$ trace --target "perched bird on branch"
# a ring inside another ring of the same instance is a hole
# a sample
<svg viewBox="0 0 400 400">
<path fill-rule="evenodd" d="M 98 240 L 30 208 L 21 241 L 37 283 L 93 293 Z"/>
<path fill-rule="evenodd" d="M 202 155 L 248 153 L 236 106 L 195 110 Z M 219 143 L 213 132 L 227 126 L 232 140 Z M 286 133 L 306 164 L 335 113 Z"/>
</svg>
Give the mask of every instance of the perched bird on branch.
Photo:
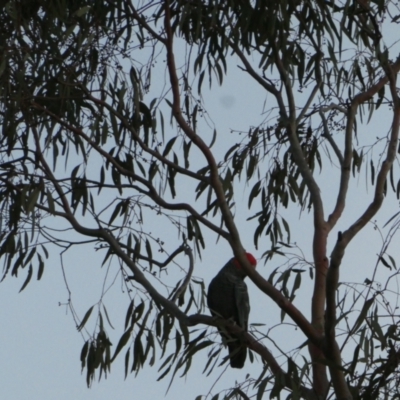
<svg viewBox="0 0 400 400">
<path fill-rule="evenodd" d="M 208 306 L 213 316 L 220 317 L 234 322 L 247 332 L 250 308 L 248 290 L 244 280 L 247 275 L 242 266 L 236 258 L 232 258 L 219 272 L 213 279 L 210 284 L 208 289 L 207 300 Z M 232 368 L 242 368 L 245 362 L 247 353 L 247 347 L 239 337 L 232 337 L 220 329 L 219 331 L 229 350 L 230 364 Z M 256 259 L 250 253 L 246 253 L 247 258 L 251 265 L 255 268 L 257 263 Z"/>
</svg>

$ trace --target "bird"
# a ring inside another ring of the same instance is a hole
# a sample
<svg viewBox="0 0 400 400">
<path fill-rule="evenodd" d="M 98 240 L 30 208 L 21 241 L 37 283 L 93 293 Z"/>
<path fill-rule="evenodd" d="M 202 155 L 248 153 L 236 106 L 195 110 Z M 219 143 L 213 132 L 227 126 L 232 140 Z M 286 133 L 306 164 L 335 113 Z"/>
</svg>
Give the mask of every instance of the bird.
<svg viewBox="0 0 400 400">
<path fill-rule="evenodd" d="M 211 281 L 208 288 L 207 299 L 208 306 L 212 315 L 216 317 L 221 317 L 227 320 L 231 320 L 247 332 L 250 307 L 248 291 L 247 286 L 244 280 L 247 275 L 242 266 L 236 258 L 231 258 Z M 239 338 L 233 338 L 227 335 L 225 331 L 218 330 L 223 340 L 228 346 L 230 362 L 230 367 L 239 369 L 243 368 L 247 354 L 247 348 Z M 252 254 L 245 252 L 247 259 L 255 269 L 257 262 L 255 258 Z"/>
</svg>

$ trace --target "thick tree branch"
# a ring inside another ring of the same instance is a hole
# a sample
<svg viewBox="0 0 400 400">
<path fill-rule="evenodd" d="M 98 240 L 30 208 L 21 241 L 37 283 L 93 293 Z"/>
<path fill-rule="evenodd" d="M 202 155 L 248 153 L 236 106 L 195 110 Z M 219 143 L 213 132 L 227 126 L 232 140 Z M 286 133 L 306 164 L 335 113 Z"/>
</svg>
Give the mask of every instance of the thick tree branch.
<svg viewBox="0 0 400 400">
<path fill-rule="evenodd" d="M 327 344 L 326 351 L 327 357 L 334 363 L 330 368 L 333 384 L 338 398 L 351 399 L 351 395 L 345 381 L 341 367 L 341 355 L 335 339 L 336 311 L 336 291 L 339 280 L 339 269 L 347 246 L 354 236 L 367 224 L 380 208 L 383 202 L 384 196 L 384 188 L 387 176 L 395 159 L 399 135 L 400 113 L 400 100 L 397 93 L 395 75 L 398 69 L 393 66 L 388 66 L 387 75 L 393 100 L 393 117 L 390 137 L 386 157 L 378 173 L 374 198 L 360 218 L 343 233 L 339 233 L 338 240 L 332 252 L 330 266 L 327 277 L 327 285 L 326 332 Z M 366 101 L 370 98 L 364 94 L 368 92 L 371 97 L 373 96 L 373 91 L 369 90 L 355 97 L 351 107 L 352 111 L 349 115 L 349 119 L 353 118 L 352 127 L 354 123 L 355 110 L 360 100 Z M 380 85 L 374 85 L 376 89 Z"/>
<path fill-rule="evenodd" d="M 299 327 L 310 341 L 320 348 L 323 348 L 324 340 L 323 336 L 319 334 L 304 316 L 282 293 L 266 280 L 253 268 L 247 272 L 249 277 L 261 291 L 268 295 L 273 300 L 274 300 L 279 307 L 288 314 Z M 243 264 L 242 260 L 239 261 Z"/>
<path fill-rule="evenodd" d="M 203 154 L 210 168 L 210 183 L 215 193 L 225 226 L 229 232 L 229 236 L 225 236 L 233 249 L 234 253 L 245 260 L 245 269 L 252 269 L 244 254 L 244 250 L 241 241 L 239 233 L 235 224 L 234 219 L 229 206 L 226 200 L 224 189 L 219 174 L 218 166 L 212 152 L 208 146 L 186 121 L 182 114 L 180 97 L 179 82 L 177 75 L 176 68 L 173 44 L 173 34 L 171 26 L 169 1 L 165 0 L 165 16 L 164 23 L 167 39 L 166 43 L 167 59 L 167 64 L 170 80 L 173 99 L 172 104 L 172 113 L 179 126 L 186 135 L 199 149 Z"/>
<path fill-rule="evenodd" d="M 237 46 L 232 42 L 229 43 L 241 60 L 244 65 L 246 70 L 261 86 L 274 95 L 277 101 L 281 116 L 285 120 L 291 121 L 291 134 L 289 131 L 289 138 L 292 150 L 295 154 L 296 162 L 309 189 L 314 203 L 314 215 L 317 228 L 314 237 L 314 258 L 321 266 L 316 265 L 317 271 L 322 271 L 323 273 L 317 273 L 313 304 L 318 306 L 318 309 L 313 311 L 314 318 L 323 324 L 323 319 L 325 296 L 325 272 L 327 267 L 326 250 L 326 238 L 325 233 L 320 234 L 324 229 L 322 201 L 320 195 L 320 191 L 307 165 L 299 142 L 296 135 L 297 119 L 295 115 L 295 107 L 292 91 L 282 64 L 278 66 L 281 76 L 284 81 L 289 101 L 289 116 L 287 115 L 285 106 L 283 102 L 281 94 L 274 86 L 267 83 L 256 73 L 247 59 Z M 254 272 L 249 270 L 249 276 L 258 287 L 278 303 L 280 307 L 285 310 L 300 327 L 307 336 L 313 335 L 318 337 L 314 328 L 309 325 L 308 321 L 304 321 L 302 315 L 299 316 L 296 309 L 289 302 L 281 301 L 274 291 L 260 280 L 259 276 L 253 276 Z M 314 363 L 317 380 L 322 383 L 319 392 L 325 393 L 328 382 L 327 379 L 324 366 Z M 323 357 L 320 340 L 311 340 L 314 346 L 312 351 L 314 360 Z M 309 99 L 310 102 L 319 88 L 317 84 Z M 244 260 L 239 260 L 243 263 Z M 279 55 L 277 57 L 279 61 Z"/>
<path fill-rule="evenodd" d="M 324 212 L 320 189 L 308 165 L 297 135 L 297 123 L 295 102 L 291 82 L 283 61 L 280 56 L 278 45 L 273 46 L 275 63 L 282 81 L 285 88 L 288 104 L 289 113 L 288 118 L 285 122 L 292 155 L 309 191 L 313 206 L 314 225 L 313 248 L 313 257 L 316 270 L 311 310 L 313 328 L 321 335 L 323 335 L 324 315 L 324 310 L 326 291 L 326 273 L 328 265 L 328 261 L 326 255 L 326 248 L 328 231 L 324 217 Z M 314 342 L 309 345 L 310 354 L 313 361 L 313 372 L 314 388 L 319 396 L 325 396 L 328 390 L 328 382 L 325 365 L 320 362 L 324 359 L 324 354 L 320 346 L 316 346 Z"/>
<path fill-rule="evenodd" d="M 332 381 L 337 397 L 344 400 L 351 400 L 352 397 L 343 373 L 342 366 L 341 353 L 336 340 L 335 325 L 336 327 L 336 294 L 339 278 L 339 266 L 336 262 L 336 260 L 332 260 L 328 272 L 327 277 L 326 300 L 326 319 L 325 324 L 326 346 L 325 352 L 327 357 L 331 362 L 329 366 Z M 337 243 L 342 242 L 342 233 L 339 233 Z"/>
</svg>

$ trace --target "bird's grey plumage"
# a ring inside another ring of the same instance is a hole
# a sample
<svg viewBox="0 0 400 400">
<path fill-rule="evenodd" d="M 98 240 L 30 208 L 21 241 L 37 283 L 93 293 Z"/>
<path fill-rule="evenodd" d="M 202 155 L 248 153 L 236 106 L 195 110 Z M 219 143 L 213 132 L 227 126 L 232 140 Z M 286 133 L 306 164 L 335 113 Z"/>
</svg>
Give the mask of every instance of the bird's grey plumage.
<svg viewBox="0 0 400 400">
<path fill-rule="evenodd" d="M 231 259 L 219 272 L 210 283 L 207 296 L 208 306 L 213 315 L 232 320 L 247 332 L 250 307 L 247 286 L 244 281 L 246 275 L 235 259 Z M 242 368 L 245 362 L 247 352 L 247 348 L 239 338 L 231 337 L 220 331 L 221 336 L 226 343 L 229 349 L 230 363 L 232 368 Z"/>
</svg>

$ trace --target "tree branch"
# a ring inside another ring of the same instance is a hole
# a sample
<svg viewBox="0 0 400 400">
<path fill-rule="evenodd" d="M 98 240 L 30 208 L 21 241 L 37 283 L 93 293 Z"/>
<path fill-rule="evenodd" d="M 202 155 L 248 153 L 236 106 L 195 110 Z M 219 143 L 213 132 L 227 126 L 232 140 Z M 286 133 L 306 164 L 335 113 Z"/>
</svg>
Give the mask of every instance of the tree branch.
<svg viewBox="0 0 400 400">
<path fill-rule="evenodd" d="M 330 134 L 327 122 L 324 113 L 320 109 L 319 114 L 321 118 L 323 126 L 323 132 L 322 136 L 327 139 L 327 140 L 333 149 L 338 159 L 340 166 L 343 168 L 344 159 L 342 154 L 336 143 L 333 139 L 331 134 Z"/>
<path fill-rule="evenodd" d="M 324 344 L 324 339 L 322 335 L 320 335 L 304 316 L 282 293 L 266 280 L 253 268 L 253 269 L 247 272 L 249 277 L 261 291 L 268 295 L 273 300 L 274 300 L 279 307 L 288 314 L 299 327 L 310 341 L 318 347 L 322 349 Z"/>
<path fill-rule="evenodd" d="M 160 269 L 164 268 L 179 254 L 185 250 L 186 245 L 184 245 L 184 244 L 180 246 L 167 257 L 165 261 L 161 262 L 153 259 L 144 255 L 140 254 L 133 249 L 128 247 L 128 246 L 123 243 L 119 242 L 119 245 L 135 257 L 141 260 L 146 261 L 153 264 L 158 266 Z"/>
<path fill-rule="evenodd" d="M 335 339 L 336 311 L 336 291 L 339 280 L 339 269 L 347 246 L 354 236 L 367 224 L 380 208 L 383 202 L 384 196 L 384 189 L 387 176 L 396 156 L 397 147 L 399 135 L 400 115 L 400 100 L 397 93 L 395 75 L 399 67 L 387 66 L 387 78 L 389 81 L 394 106 L 391 133 L 386 158 L 383 162 L 377 177 L 375 193 L 373 200 L 359 219 L 348 228 L 343 234 L 339 233 L 338 240 L 332 252 L 330 266 L 327 277 L 327 284 L 326 333 L 327 343 L 326 352 L 327 356 L 333 363 L 330 369 L 333 384 L 338 398 L 351 399 L 351 395 L 345 380 L 341 367 L 341 355 Z M 349 119 L 353 119 L 352 128 L 356 109 L 360 101 L 366 101 L 375 94 L 370 89 L 354 98 Z M 377 89 L 380 86 L 377 84 L 373 86 Z"/>
<path fill-rule="evenodd" d="M 313 292 L 311 310 L 313 327 L 318 333 L 322 335 L 324 330 L 323 326 L 324 322 L 324 308 L 326 292 L 326 273 L 328 265 L 328 261 L 326 255 L 326 250 L 328 230 L 324 217 L 324 212 L 320 189 L 308 165 L 297 135 L 297 123 L 295 103 L 291 83 L 283 62 L 280 57 L 278 45 L 274 43 L 273 47 L 275 64 L 277 68 L 285 89 L 288 101 L 289 115 L 285 123 L 291 151 L 295 162 L 306 185 L 309 191 L 313 206 L 314 233 L 313 238 L 313 256 L 316 273 Z M 324 357 L 322 349 L 313 342 L 309 346 L 310 355 L 313 361 L 313 372 L 314 388 L 319 396 L 325 396 L 328 390 L 328 382 L 325 365 L 320 362 Z"/>
<path fill-rule="evenodd" d="M 218 167 L 212 153 L 208 147 L 203 141 L 192 129 L 183 118 L 180 107 L 180 103 L 179 82 L 176 73 L 175 60 L 173 50 L 173 36 L 170 21 L 169 1 L 165 0 L 166 11 L 165 16 L 165 29 L 167 36 L 167 62 L 173 96 L 173 114 L 178 124 L 185 133 L 203 153 L 210 167 L 211 185 L 217 197 L 221 211 L 223 219 L 230 235 L 227 239 L 231 246 L 235 256 L 244 268 L 250 278 L 259 288 L 262 291 L 274 300 L 299 326 L 310 340 L 317 345 L 321 346 L 322 338 L 298 309 L 291 303 L 271 284 L 260 275 L 250 264 L 245 255 L 238 231 L 234 222 L 232 214 L 226 201 L 224 191 L 218 173 Z"/>
<path fill-rule="evenodd" d="M 194 269 L 194 260 L 193 253 L 189 246 L 185 245 L 183 245 L 183 250 L 185 253 L 189 258 L 189 266 L 188 271 L 182 283 L 173 296 L 172 295 L 171 301 L 176 302 L 176 301 L 185 291 L 187 287 L 190 282 Z"/>
<path fill-rule="evenodd" d="M 194 269 L 194 260 L 193 253 L 189 246 L 185 244 L 183 244 L 178 248 L 162 263 L 154 260 L 150 258 L 137 253 L 133 250 L 128 248 L 125 244 L 119 243 L 121 247 L 126 249 L 140 259 L 150 262 L 162 268 L 169 264 L 175 256 L 184 251 L 189 258 L 189 266 L 188 271 L 181 285 L 179 286 L 170 300 L 175 303 L 178 298 L 183 294 L 187 287 L 190 282 Z M 130 279 L 134 279 L 134 277 L 127 277 Z"/>
<path fill-rule="evenodd" d="M 164 44 L 165 44 L 166 40 L 164 37 L 158 34 L 149 26 L 144 17 L 140 16 L 137 11 L 132 2 L 132 0 L 129 0 L 129 8 L 131 9 L 133 18 L 137 20 L 139 24 L 145 28 L 152 36 L 160 42 Z M 107 0 L 107 1 L 111 3 L 111 1 Z M 115 2 L 112 2 L 113 6 Z M 124 11 L 126 11 L 125 8 Z"/>
<path fill-rule="evenodd" d="M 388 74 L 392 74 L 393 78 L 400 70 L 400 56 L 392 65 L 388 67 L 391 70 L 375 84 L 373 85 L 367 90 L 356 95 L 352 101 L 350 106 L 347 111 L 347 120 L 345 134 L 345 143 L 344 158 L 342 166 L 342 170 L 340 184 L 338 195 L 335 207 L 328 219 L 329 229 L 332 229 L 342 214 L 345 206 L 345 200 L 347 195 L 348 185 L 350 178 L 350 173 L 352 157 L 352 145 L 353 131 L 355 120 L 355 118 L 359 105 L 368 101 L 390 80 Z M 389 85 L 392 89 L 392 84 Z"/>
<path fill-rule="evenodd" d="M 236 336 L 240 336 L 249 348 L 261 356 L 277 379 L 281 379 L 281 381 L 288 390 L 300 389 L 301 397 L 308 400 L 317 400 L 317 397 L 313 390 L 301 385 L 299 387 L 295 387 L 293 381 L 292 376 L 284 371 L 280 366 L 271 352 L 258 340 L 250 333 L 245 331 L 239 326 L 231 322 L 231 321 L 200 314 L 195 314 L 188 317 L 189 324 L 192 325 L 203 324 L 216 327 L 222 327 L 229 332 Z"/>
<path fill-rule="evenodd" d="M 136 186 L 136 190 L 146 195 L 161 207 L 172 210 L 185 210 L 197 220 L 224 238 L 228 238 L 229 234 L 224 230 L 211 222 L 196 211 L 193 207 L 186 203 L 170 203 L 164 200 L 157 192 L 153 185 L 147 180 L 127 169 L 121 166 L 114 157 L 104 150 L 92 140 L 79 128 L 77 128 L 67 123 L 56 115 L 45 108 L 34 102 L 33 106 L 53 117 L 56 121 L 69 130 L 82 138 L 118 170 L 121 174 L 139 182 L 149 190 L 147 191 Z"/>
<path fill-rule="evenodd" d="M 95 237 L 99 237 L 101 230 L 99 229 L 93 229 L 87 228 L 79 224 L 72 212 L 70 208 L 69 204 L 61 187 L 57 181 L 45 159 L 41 148 L 39 139 L 39 135 L 34 125 L 30 128 L 32 129 L 36 148 L 36 152 L 35 153 L 37 158 L 43 167 L 48 178 L 52 183 L 59 197 L 63 207 L 65 211 L 65 214 L 60 213 L 60 215 L 67 219 L 75 230 L 80 233 L 86 236 Z"/>
<path fill-rule="evenodd" d="M 310 192 L 311 199 L 313 204 L 314 214 L 314 225 L 324 227 L 324 217 L 323 206 L 319 187 L 315 180 L 311 171 L 307 164 L 305 157 L 296 133 L 297 128 L 295 103 L 290 80 L 279 55 L 279 52 L 276 45 L 274 45 L 275 61 L 281 79 L 284 85 L 288 102 L 289 113 L 285 122 L 292 153 L 301 174 Z"/>
<path fill-rule="evenodd" d="M 169 0 L 165 0 L 165 16 L 164 23 L 167 39 L 166 43 L 167 59 L 167 64 L 170 80 L 173 99 L 172 104 L 172 113 L 179 126 L 190 140 L 196 145 L 203 154 L 210 168 L 210 183 L 218 201 L 218 205 L 221 211 L 222 217 L 229 234 L 226 238 L 230 244 L 235 254 L 243 259 L 243 264 L 245 269 L 252 269 L 244 253 L 244 249 L 240 239 L 240 236 L 234 221 L 232 213 L 226 200 L 224 189 L 219 175 L 218 166 L 212 152 L 206 143 L 194 131 L 186 121 L 182 114 L 180 102 L 179 80 L 177 76 L 173 44 L 173 35 L 171 26 L 170 15 Z"/>
<path fill-rule="evenodd" d="M 274 85 L 270 84 L 257 73 L 253 68 L 242 51 L 239 48 L 236 43 L 235 43 L 224 35 L 224 36 L 235 53 L 240 59 L 245 67 L 245 71 L 257 82 L 266 90 L 274 96 L 278 104 L 279 111 L 282 116 L 286 119 L 287 117 L 286 108 L 284 103 L 280 92 Z"/>
<path fill-rule="evenodd" d="M 327 276 L 326 299 L 326 318 L 325 325 L 326 347 L 325 351 L 327 358 L 332 362 L 327 366 L 329 366 L 332 382 L 338 399 L 346 399 L 351 400 L 352 398 L 349 388 L 345 379 L 342 367 L 341 353 L 336 340 L 335 325 L 336 327 L 336 292 L 339 280 L 339 264 L 337 264 L 337 260 L 332 259 Z M 342 233 L 339 232 L 337 243 L 342 242 Z"/>
<path fill-rule="evenodd" d="M 322 81 L 319 81 L 314 87 L 306 103 L 302 109 L 300 113 L 296 119 L 296 124 L 298 125 L 301 121 L 302 119 L 305 115 L 316 95 L 322 84 Z"/>
<path fill-rule="evenodd" d="M 374 198 L 359 219 L 352 224 L 343 234 L 343 240 L 337 243 L 332 253 L 331 257 L 339 266 L 346 247 L 356 234 L 368 223 L 381 207 L 384 199 L 384 190 L 386 179 L 396 157 L 397 147 L 399 136 L 400 110 L 399 99 L 396 90 L 395 76 L 400 68 L 400 61 L 388 67 L 387 75 L 390 76 L 390 88 L 393 100 L 393 115 L 390 138 L 388 144 L 386 158 L 383 162 L 377 176 Z M 358 99 L 365 101 L 368 99 L 363 93 Z M 369 96 L 373 96 L 372 90 L 368 90 Z M 374 88 L 378 90 L 379 85 L 377 83 Z"/>
<path fill-rule="evenodd" d="M 353 130 L 355 122 L 355 117 L 357 110 L 358 106 L 357 102 L 352 102 L 351 106 L 347 109 L 347 120 L 345 132 L 344 151 L 343 161 L 341 164 L 341 174 L 339 188 L 337 197 L 336 204 L 333 211 L 328 218 L 328 222 L 329 230 L 331 230 L 341 216 L 345 206 L 345 202 L 347 194 L 350 177 L 351 164 L 352 158 L 352 149 Z"/>
<path fill-rule="evenodd" d="M 160 154 L 159 152 L 152 149 L 142 140 L 136 131 L 125 117 L 117 111 L 110 105 L 106 102 L 91 95 L 91 93 L 81 86 L 87 97 L 97 105 L 99 109 L 105 108 L 116 117 L 121 121 L 124 126 L 131 134 L 134 139 L 140 146 L 143 150 L 158 160 L 163 164 L 171 167 L 183 175 L 186 175 L 196 180 L 204 182 L 209 183 L 208 178 L 204 176 L 182 167 L 171 161 L 165 157 Z"/>
</svg>

